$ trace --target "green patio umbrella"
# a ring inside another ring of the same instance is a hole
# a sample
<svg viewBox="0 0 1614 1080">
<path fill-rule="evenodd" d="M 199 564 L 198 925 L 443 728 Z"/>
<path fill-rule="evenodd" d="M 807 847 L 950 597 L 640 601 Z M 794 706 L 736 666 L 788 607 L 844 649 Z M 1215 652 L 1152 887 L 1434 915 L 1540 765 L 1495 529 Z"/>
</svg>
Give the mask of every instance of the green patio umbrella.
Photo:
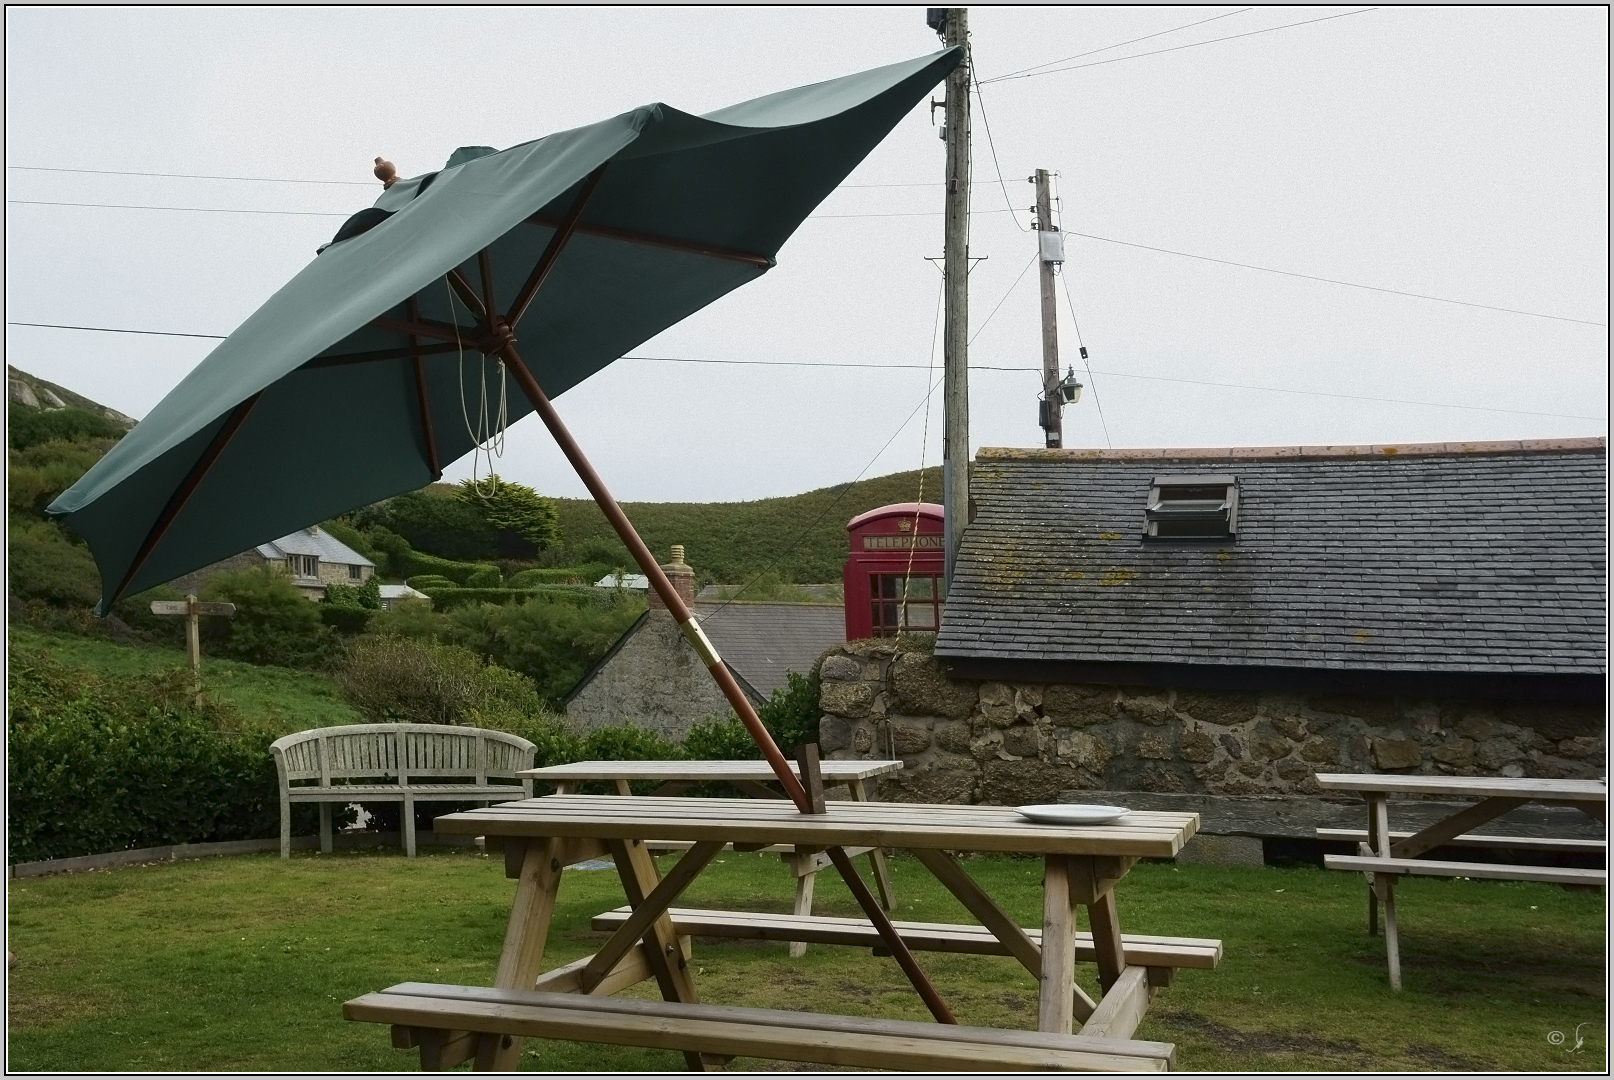
<svg viewBox="0 0 1614 1080">
<path fill-rule="evenodd" d="M 804 219 L 960 58 L 950 51 L 760 98 L 698 117 L 658 104 L 500 151 L 463 150 L 440 172 L 396 182 L 203 361 L 123 440 L 48 509 L 91 546 L 102 576 L 101 614 L 119 598 L 350 509 L 427 484 L 475 442 L 462 415 L 462 391 L 475 409 L 484 377 L 497 393 L 495 367 L 474 362 L 501 345 L 504 325 L 519 335 L 526 364 L 547 395 L 554 398 L 654 335 L 771 268 L 779 249 Z M 510 395 L 510 422 L 531 411 L 531 402 Z M 494 325 L 481 316 L 491 296 Z"/>
<path fill-rule="evenodd" d="M 507 149 L 463 148 L 438 172 L 391 183 L 373 206 L 353 216 L 308 265 L 225 340 L 48 511 L 89 543 L 102 577 L 101 615 L 120 598 L 338 514 L 431 482 L 485 434 L 466 418 L 511 378 L 520 392 L 507 397 L 507 420 L 537 411 L 721 687 L 798 808 L 817 811 L 812 784 L 799 783 L 721 659 L 555 413 L 550 400 L 666 328 L 769 269 L 787 238 L 905 114 L 960 63 L 962 47 L 772 95 L 697 117 L 660 104 Z M 842 851 L 830 855 L 939 1019 L 950 1018 Z"/>
</svg>

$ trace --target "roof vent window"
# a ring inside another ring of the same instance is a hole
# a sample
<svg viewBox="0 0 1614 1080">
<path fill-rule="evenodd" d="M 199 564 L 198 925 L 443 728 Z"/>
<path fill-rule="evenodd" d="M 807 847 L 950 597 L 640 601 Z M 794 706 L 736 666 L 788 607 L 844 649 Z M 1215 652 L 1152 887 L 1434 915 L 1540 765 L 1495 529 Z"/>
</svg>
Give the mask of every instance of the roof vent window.
<svg viewBox="0 0 1614 1080">
<path fill-rule="evenodd" d="M 1238 480 L 1232 475 L 1168 475 L 1154 477 L 1146 508 L 1145 540 L 1200 539 L 1233 538 L 1237 534 Z"/>
</svg>

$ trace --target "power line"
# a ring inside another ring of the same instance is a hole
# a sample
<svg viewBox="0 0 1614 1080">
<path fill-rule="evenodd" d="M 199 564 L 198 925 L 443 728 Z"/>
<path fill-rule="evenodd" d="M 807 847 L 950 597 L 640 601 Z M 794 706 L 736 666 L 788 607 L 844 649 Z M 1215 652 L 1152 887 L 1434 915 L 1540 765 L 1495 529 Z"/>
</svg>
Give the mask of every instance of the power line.
<svg viewBox="0 0 1614 1080">
<path fill-rule="evenodd" d="M 998 184 L 1002 191 L 1007 206 L 1012 215 L 1015 226 L 1023 232 L 1030 231 L 1029 227 L 1021 226 L 1013 202 L 1008 193 L 995 148 L 995 142 L 992 135 L 980 82 L 975 73 L 971 52 L 971 66 L 970 73 L 975 82 L 975 95 L 980 106 L 983 125 L 985 130 Z"/>
<path fill-rule="evenodd" d="M 377 181 L 344 181 L 220 175 L 90 169 L 7 165 L 8 170 L 109 175 L 259 182 L 375 187 Z"/>
<path fill-rule="evenodd" d="M 103 208 L 167 211 L 248 214 L 287 216 L 348 217 L 351 213 L 289 211 L 228 208 L 209 208 L 182 206 L 161 206 L 126 204 L 111 204 L 39 200 L 7 199 L 7 204 Z"/>
<path fill-rule="evenodd" d="M 1037 261 L 1038 253 L 1034 253 L 1032 258 L 1022 270 L 997 304 L 977 328 L 975 332 L 968 340 L 967 344 L 972 344 L 984 330 L 993 317 L 1013 292 L 1033 264 Z"/>
<path fill-rule="evenodd" d="M 375 187 L 375 182 L 365 181 L 348 181 L 199 174 L 87 169 L 75 168 L 7 165 L 7 169 L 15 170 L 81 174 L 175 178 L 185 178 L 232 181 L 286 183 Z M 941 181 L 905 182 L 842 184 L 838 188 L 893 188 L 938 187 L 943 186 Z M 980 185 L 989 185 L 992 181 L 981 181 Z"/>
<path fill-rule="evenodd" d="M 315 212 L 179 206 L 163 206 L 39 200 L 7 199 L 8 204 L 166 211 L 251 214 L 293 216 L 350 217 L 350 212 Z M 943 216 L 943 211 L 931 212 L 900 212 L 833 214 L 810 214 L 807 220 L 862 218 L 927 217 Z M 973 211 L 979 213 L 993 213 L 1014 212 L 1010 210 Z"/>
<path fill-rule="evenodd" d="M 1067 230 L 1067 235 L 1188 258 L 1285 276 L 1340 285 L 1388 294 L 1436 301 L 1450 304 L 1592 326 L 1607 327 L 1607 323 L 1554 315 L 1531 311 L 1458 300 L 1437 296 L 1381 287 L 1266 267 L 1224 259 L 1188 253 Z"/>
<path fill-rule="evenodd" d="M 991 81 L 1012 78 L 1047 67 L 1133 44 L 1161 36 L 1163 36 L 1253 10 L 1253 8 L 1244 8 L 1167 30 L 1158 32 L 1060 59 L 1018 70 L 995 77 Z"/>
<path fill-rule="evenodd" d="M 1068 276 L 1061 272 L 1060 278 L 1077 337 L 1080 358 L 1084 360 L 1084 370 L 1088 377 L 1093 393 L 1094 403 L 1099 415 L 1107 446 L 1113 448 L 1113 444 L 1102 408 L 1101 402 L 1088 360 L 1087 350 L 1082 343 L 1080 329 L 1068 283 Z"/>
<path fill-rule="evenodd" d="M 1177 51 L 1276 31 L 1350 16 L 1379 10 L 1374 7 L 1319 18 L 1306 20 L 1239 34 L 1157 50 L 1083 64 L 1052 68 L 1044 71 L 1036 71 L 1026 74 L 1007 75 L 984 80 L 985 84 L 1016 79 L 1025 79 L 1065 71 L 1077 70 Z"/>
<path fill-rule="evenodd" d="M 1186 384 L 1399 404 L 1557 418 L 1603 421 L 1606 417 L 1463 405 L 1446 403 L 1273 387 L 1247 384 L 1143 375 L 1089 368 L 1087 374 Z M 847 361 L 788 361 L 649 356 L 628 354 L 619 359 L 628 360 L 701 364 L 842 369 L 905 370 L 931 370 L 931 365 L 924 364 L 851 362 Z M 227 335 L 216 335 L 15 321 L 8 321 L 7 325 L 64 329 L 112 333 L 201 338 L 221 340 Z M 1021 372 L 1041 372 L 1041 367 L 1018 365 L 972 365 L 970 371 Z"/>
</svg>

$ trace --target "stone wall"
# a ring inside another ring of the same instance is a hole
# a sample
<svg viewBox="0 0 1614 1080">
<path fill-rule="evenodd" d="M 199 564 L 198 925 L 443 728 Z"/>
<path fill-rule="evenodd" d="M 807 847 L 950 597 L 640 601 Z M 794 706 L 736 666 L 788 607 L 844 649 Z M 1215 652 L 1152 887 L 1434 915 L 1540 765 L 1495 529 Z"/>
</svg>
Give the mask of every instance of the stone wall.
<svg viewBox="0 0 1614 1080">
<path fill-rule="evenodd" d="M 681 741 L 691 725 L 710 716 L 727 717 L 731 708 L 715 681 L 683 637 L 671 614 L 664 609 L 650 611 L 565 705 L 566 715 L 584 729 L 631 724 L 657 732 L 674 741 Z"/>
<path fill-rule="evenodd" d="M 1083 799 L 1082 792 L 1126 792 L 1314 800 L 1321 797 L 1315 771 L 1590 778 L 1606 775 L 1603 711 L 1599 704 L 1480 702 L 1137 688 L 1099 685 L 979 682 L 948 679 L 923 645 L 876 639 L 848 643 L 825 653 L 819 663 L 822 750 L 830 759 L 900 757 L 907 767 L 881 787 L 881 798 L 908 801 L 1015 805 Z"/>
</svg>

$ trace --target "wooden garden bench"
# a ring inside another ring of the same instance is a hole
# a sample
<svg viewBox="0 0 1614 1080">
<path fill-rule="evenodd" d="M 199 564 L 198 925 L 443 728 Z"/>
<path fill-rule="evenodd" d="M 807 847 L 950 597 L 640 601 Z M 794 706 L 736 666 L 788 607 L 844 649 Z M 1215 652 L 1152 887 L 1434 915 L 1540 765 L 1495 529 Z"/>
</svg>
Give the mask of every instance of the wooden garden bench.
<svg viewBox="0 0 1614 1080">
<path fill-rule="evenodd" d="M 668 909 L 676 935 L 688 936 L 807 942 L 883 949 L 879 935 L 869 920 L 854 918 L 737 912 L 672 907 Z M 1154 986 L 1170 983 L 1172 970 L 1179 968 L 1214 969 L 1223 956 L 1220 940 L 1124 934 L 1120 935 L 1125 964 L 1149 969 Z M 1008 948 L 985 926 L 897 921 L 893 923 L 911 950 L 1010 956 Z M 625 922 L 633 909 L 625 905 L 593 917 L 593 930 L 613 931 Z M 1090 932 L 1075 932 L 1075 959 L 1092 963 L 1098 958 Z M 1041 928 L 1025 929 L 1026 937 L 1040 949 Z"/>
<path fill-rule="evenodd" d="M 290 858 L 291 806 L 295 803 L 318 803 L 322 852 L 333 850 L 331 806 L 335 804 L 401 802 L 403 845 L 408 857 L 415 856 L 415 802 L 474 802 L 481 805 L 532 797 L 532 781 L 518 775 L 534 765 L 535 745 L 519 736 L 480 728 L 429 724 L 381 723 L 311 729 L 276 740 L 270 747 L 278 769 L 282 858 Z"/>
<path fill-rule="evenodd" d="M 395 1048 L 423 1048 L 423 1068 L 447 1068 L 474 1055 L 484 1067 L 478 1036 L 535 1037 L 674 1050 L 699 1055 L 709 1066 L 742 1056 L 859 1068 L 916 1071 L 1050 1071 L 1159 1072 L 1171 1069 L 1175 1050 L 1171 1044 L 1036 1031 L 1022 1031 L 921 1022 L 563 993 L 406 982 L 344 1004 L 346 1019 L 391 1024 Z"/>
</svg>

